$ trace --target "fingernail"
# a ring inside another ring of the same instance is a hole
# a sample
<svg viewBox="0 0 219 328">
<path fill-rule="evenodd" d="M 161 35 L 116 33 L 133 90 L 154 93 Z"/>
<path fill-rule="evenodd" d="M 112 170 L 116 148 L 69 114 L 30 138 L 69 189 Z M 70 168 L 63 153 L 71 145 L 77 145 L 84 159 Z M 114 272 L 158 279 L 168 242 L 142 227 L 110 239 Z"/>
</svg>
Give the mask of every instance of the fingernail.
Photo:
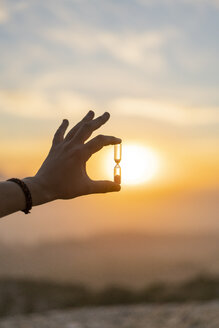
<svg viewBox="0 0 219 328">
<path fill-rule="evenodd" d="M 94 113 L 94 111 L 90 110 L 87 115 L 95 114 Z"/>
<path fill-rule="evenodd" d="M 115 137 L 118 142 L 118 143 L 122 143 L 122 139 Z"/>
<path fill-rule="evenodd" d="M 67 119 L 63 119 L 63 122 L 61 123 L 68 123 L 68 120 Z"/>
<path fill-rule="evenodd" d="M 110 113 L 108 112 L 106 112 L 102 115 L 105 116 L 109 116 L 110 118 Z"/>
</svg>

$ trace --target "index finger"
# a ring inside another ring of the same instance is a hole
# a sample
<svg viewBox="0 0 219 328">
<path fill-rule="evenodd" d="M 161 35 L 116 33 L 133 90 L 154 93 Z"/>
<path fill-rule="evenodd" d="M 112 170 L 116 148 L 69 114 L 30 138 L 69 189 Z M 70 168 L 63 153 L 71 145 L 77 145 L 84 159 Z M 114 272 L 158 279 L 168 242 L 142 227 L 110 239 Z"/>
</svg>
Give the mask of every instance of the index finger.
<svg viewBox="0 0 219 328">
<path fill-rule="evenodd" d="M 97 136 L 85 144 L 84 147 L 86 150 L 87 155 L 87 159 L 89 159 L 94 153 L 99 151 L 100 150 L 105 146 L 118 144 L 121 143 L 121 139 L 113 136 L 97 135 L 99 136 Z"/>
<path fill-rule="evenodd" d="M 109 120 L 110 116 L 111 115 L 107 112 L 104 113 L 104 114 L 91 121 L 85 122 L 82 126 L 78 131 L 74 137 L 74 141 L 82 142 L 83 143 L 90 137 L 93 132 L 99 128 Z"/>
</svg>

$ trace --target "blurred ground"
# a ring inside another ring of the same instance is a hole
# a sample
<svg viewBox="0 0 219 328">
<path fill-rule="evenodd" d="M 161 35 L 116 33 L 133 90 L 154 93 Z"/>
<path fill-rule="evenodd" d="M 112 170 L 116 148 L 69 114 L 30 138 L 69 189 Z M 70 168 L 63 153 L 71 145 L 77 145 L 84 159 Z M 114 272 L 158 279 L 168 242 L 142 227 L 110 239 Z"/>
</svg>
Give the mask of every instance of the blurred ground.
<svg viewBox="0 0 219 328">
<path fill-rule="evenodd" d="M 148 305 L 126 306 L 105 307 L 93 308 L 88 308 L 60 311 L 52 311 L 42 314 L 36 314 L 25 316 L 18 316 L 10 317 L 0 320 L 0 328 L 86 328 L 219 328 L 219 302 L 207 302 L 205 303 L 189 303 L 182 305 L 171 304 L 167 305 Z"/>
<path fill-rule="evenodd" d="M 158 281 L 166 283 L 178 282 L 189 279 L 200 274 L 205 274 L 219 275 L 219 237 L 217 232 L 213 235 L 175 234 L 157 235 L 133 232 L 129 233 L 123 233 L 116 233 L 102 234 L 82 239 L 74 239 L 35 244 L 33 245 L 5 245 L 0 242 L 0 278 L 10 277 L 53 281 L 58 282 L 83 284 L 93 288 L 102 288 L 111 285 L 123 285 L 133 288 L 140 288 Z"/>
</svg>

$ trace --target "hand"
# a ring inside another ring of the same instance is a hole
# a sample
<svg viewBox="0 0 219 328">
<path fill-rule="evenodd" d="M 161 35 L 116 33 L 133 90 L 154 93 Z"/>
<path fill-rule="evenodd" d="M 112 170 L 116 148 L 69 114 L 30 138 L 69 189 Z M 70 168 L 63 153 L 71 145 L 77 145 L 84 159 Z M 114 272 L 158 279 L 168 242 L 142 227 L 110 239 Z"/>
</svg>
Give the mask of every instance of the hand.
<svg viewBox="0 0 219 328">
<path fill-rule="evenodd" d="M 95 181 L 90 179 L 86 171 L 86 163 L 91 156 L 96 152 L 100 150 L 105 146 L 121 143 L 121 139 L 111 136 L 99 135 L 86 143 L 85 142 L 92 134 L 96 130 L 108 121 L 110 116 L 107 112 L 94 120 L 94 111 L 89 111 L 87 115 L 64 136 L 67 128 L 69 124 L 68 120 L 64 120 L 54 135 L 52 146 L 48 155 L 35 177 L 39 182 L 41 186 L 46 189 L 49 200 L 62 199 L 70 199 L 78 196 L 95 193 L 103 193 L 117 191 L 121 189 L 120 185 L 112 181 Z"/>
</svg>

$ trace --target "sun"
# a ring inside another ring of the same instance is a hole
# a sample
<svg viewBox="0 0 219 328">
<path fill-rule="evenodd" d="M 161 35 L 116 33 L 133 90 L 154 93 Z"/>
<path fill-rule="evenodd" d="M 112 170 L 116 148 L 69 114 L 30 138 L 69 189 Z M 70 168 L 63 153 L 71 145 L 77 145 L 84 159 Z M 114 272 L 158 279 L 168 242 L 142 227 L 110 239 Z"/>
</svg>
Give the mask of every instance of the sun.
<svg viewBox="0 0 219 328">
<path fill-rule="evenodd" d="M 158 161 L 159 163 L 158 157 L 155 151 L 148 147 L 141 145 L 133 144 L 122 144 L 122 159 L 120 164 L 122 171 L 122 184 L 129 185 L 134 185 L 146 183 L 154 179 L 158 171 Z M 107 172 L 112 175 L 112 165 L 114 165 L 112 162 L 113 155 L 111 151 L 107 157 L 107 163 L 111 162 L 111 166 L 107 165 Z M 109 156 L 111 156 L 111 161 L 109 161 Z"/>
<path fill-rule="evenodd" d="M 124 145 L 122 152 L 122 160 L 121 164 L 122 168 L 122 181 L 126 184 L 132 185 L 135 184 L 139 184 L 147 182 L 151 180 L 155 176 L 157 169 L 157 159 L 155 153 L 150 149 L 143 146 L 137 145 Z"/>
</svg>

